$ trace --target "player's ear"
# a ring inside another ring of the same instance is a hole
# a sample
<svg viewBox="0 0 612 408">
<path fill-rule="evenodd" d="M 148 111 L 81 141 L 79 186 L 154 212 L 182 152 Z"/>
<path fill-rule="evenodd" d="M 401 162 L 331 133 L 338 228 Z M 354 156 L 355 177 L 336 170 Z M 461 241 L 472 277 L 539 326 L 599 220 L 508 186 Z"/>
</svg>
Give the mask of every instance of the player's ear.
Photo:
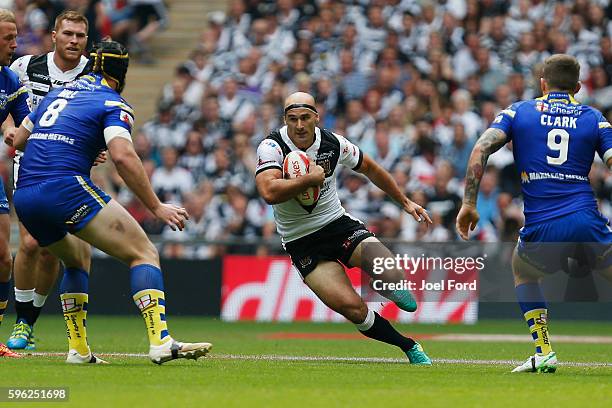
<svg viewBox="0 0 612 408">
<path fill-rule="evenodd" d="M 546 82 L 544 78 L 540 78 L 540 85 L 543 96 L 547 94 L 547 86 Z"/>
<path fill-rule="evenodd" d="M 52 43 L 55 44 L 56 42 L 56 37 L 57 33 L 54 29 L 51 33 Z"/>
<path fill-rule="evenodd" d="M 574 94 L 576 94 L 580 91 L 581 87 L 581 83 L 579 82 L 578 81 L 574 91 Z"/>
</svg>

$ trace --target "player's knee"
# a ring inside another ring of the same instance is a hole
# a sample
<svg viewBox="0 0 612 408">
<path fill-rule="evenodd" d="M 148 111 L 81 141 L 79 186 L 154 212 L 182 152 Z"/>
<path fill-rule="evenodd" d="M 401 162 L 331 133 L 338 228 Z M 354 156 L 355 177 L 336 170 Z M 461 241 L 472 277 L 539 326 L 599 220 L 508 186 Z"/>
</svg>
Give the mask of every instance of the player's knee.
<svg viewBox="0 0 612 408">
<path fill-rule="evenodd" d="M 26 256 L 31 257 L 36 256 L 40 249 L 39 245 L 36 239 L 29 235 L 30 234 L 26 234 L 21 237 L 19 248 L 20 253 L 21 252 Z"/>
<path fill-rule="evenodd" d="M 46 263 L 50 263 L 56 261 L 57 258 L 47 249 L 46 248 L 42 248 L 40 252 L 40 257 L 42 261 Z"/>
<path fill-rule="evenodd" d="M 146 263 L 148 264 L 159 265 L 159 254 L 156 247 L 154 245 L 150 240 L 145 240 L 139 247 L 134 254 L 130 263 L 135 262 Z"/>
<path fill-rule="evenodd" d="M 339 313 L 343 315 L 346 319 L 356 324 L 362 323 L 366 319 L 368 309 L 364 302 L 360 300 L 348 300 L 340 304 L 339 309 Z"/>
</svg>

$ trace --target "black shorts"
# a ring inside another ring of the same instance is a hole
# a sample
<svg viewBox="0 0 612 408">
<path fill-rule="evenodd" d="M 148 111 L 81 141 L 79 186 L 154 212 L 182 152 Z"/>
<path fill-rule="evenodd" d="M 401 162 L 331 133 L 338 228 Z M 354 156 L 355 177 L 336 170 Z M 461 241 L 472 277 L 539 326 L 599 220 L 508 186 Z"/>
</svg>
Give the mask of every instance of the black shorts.
<svg viewBox="0 0 612 408">
<path fill-rule="evenodd" d="M 300 273 L 303 279 L 313 271 L 321 260 L 338 261 L 346 266 L 354 250 L 359 243 L 365 239 L 375 235 L 366 229 L 363 223 L 348 216 L 344 215 L 315 232 L 291 242 L 284 244 L 285 249 L 289 254 L 293 263 Z"/>
</svg>

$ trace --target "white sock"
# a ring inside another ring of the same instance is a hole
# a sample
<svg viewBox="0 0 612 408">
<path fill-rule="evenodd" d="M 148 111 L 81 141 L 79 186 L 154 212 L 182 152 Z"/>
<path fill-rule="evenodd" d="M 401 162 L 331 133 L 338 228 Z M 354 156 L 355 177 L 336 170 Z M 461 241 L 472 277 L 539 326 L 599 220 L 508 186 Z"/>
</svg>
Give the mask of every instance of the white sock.
<svg viewBox="0 0 612 408">
<path fill-rule="evenodd" d="M 365 319 L 362 323 L 358 324 L 356 324 L 356 327 L 361 331 L 366 331 L 370 329 L 373 325 L 375 320 L 375 312 L 368 308 L 368 312 Z"/>
<path fill-rule="evenodd" d="M 33 306 L 36 307 L 43 307 L 45 303 L 48 296 L 49 295 L 42 295 L 35 292 L 34 291 L 33 298 Z"/>
<path fill-rule="evenodd" d="M 15 300 L 19 302 L 28 302 L 33 301 L 34 295 L 34 289 L 28 289 L 24 290 L 18 289 L 15 286 L 14 290 L 15 296 Z"/>
</svg>

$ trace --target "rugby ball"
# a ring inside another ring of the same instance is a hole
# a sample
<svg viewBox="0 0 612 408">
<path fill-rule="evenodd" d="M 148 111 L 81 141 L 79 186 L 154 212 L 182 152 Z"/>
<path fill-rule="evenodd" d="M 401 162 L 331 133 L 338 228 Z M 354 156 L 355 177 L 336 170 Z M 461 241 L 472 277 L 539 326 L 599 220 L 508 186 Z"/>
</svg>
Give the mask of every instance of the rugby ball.
<svg viewBox="0 0 612 408">
<path fill-rule="evenodd" d="M 311 163 L 309 157 L 303 151 L 293 151 L 286 155 L 283 164 L 283 176 L 288 179 L 292 179 L 300 177 L 309 173 L 310 165 Z M 306 207 L 315 205 L 319 199 L 320 191 L 320 186 L 310 187 L 294 198 L 302 205 Z"/>
</svg>

